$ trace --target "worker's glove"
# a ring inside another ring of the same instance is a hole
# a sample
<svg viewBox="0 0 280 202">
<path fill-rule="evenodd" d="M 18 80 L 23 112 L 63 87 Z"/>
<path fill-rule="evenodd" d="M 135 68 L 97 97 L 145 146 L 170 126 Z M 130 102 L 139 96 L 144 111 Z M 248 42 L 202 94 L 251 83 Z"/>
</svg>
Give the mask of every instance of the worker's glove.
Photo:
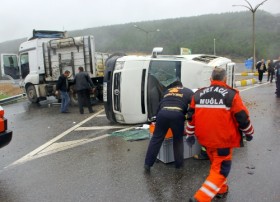
<svg viewBox="0 0 280 202">
<path fill-rule="evenodd" d="M 250 141 L 254 138 L 253 137 L 252 135 L 246 135 L 246 141 Z"/>
<path fill-rule="evenodd" d="M 194 135 L 191 136 L 189 135 L 186 136 L 186 141 L 189 147 L 192 147 L 195 143 L 195 139 Z"/>
</svg>

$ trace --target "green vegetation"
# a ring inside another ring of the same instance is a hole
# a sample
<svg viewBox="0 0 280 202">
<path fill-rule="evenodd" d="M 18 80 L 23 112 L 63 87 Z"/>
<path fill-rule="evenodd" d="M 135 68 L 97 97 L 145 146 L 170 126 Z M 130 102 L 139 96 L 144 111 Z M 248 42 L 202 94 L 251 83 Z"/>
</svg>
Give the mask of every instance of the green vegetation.
<svg viewBox="0 0 280 202">
<path fill-rule="evenodd" d="M 0 100 L 3 99 L 7 98 L 8 96 L 4 94 L 0 94 Z"/>
<path fill-rule="evenodd" d="M 190 48 L 194 54 L 199 53 L 213 54 L 214 39 L 215 37 L 216 53 L 217 55 L 229 57 L 234 59 L 238 58 L 242 60 L 247 58 L 252 57 L 252 12 L 239 12 L 207 15 L 151 21 L 132 23 L 92 28 L 81 30 L 69 31 L 68 36 L 93 35 L 96 41 L 96 50 L 102 52 L 147 53 L 151 53 L 153 47 L 164 47 L 164 54 L 179 54 L 179 48 L 182 47 Z M 278 58 L 280 53 L 279 49 L 280 45 L 280 16 L 271 14 L 260 9 L 256 14 L 256 54 L 257 60 L 263 58 L 267 59 L 272 58 Z M 16 47 L 18 48 L 20 42 L 25 41 L 22 39 L 15 42 L 11 41 L 0 44 L 0 52 L 7 52 Z M 144 29 L 150 31 L 154 31 L 159 28 L 161 32 L 149 32 L 148 34 L 135 28 L 135 24 Z M 12 50 L 16 53 L 17 49 Z"/>
</svg>

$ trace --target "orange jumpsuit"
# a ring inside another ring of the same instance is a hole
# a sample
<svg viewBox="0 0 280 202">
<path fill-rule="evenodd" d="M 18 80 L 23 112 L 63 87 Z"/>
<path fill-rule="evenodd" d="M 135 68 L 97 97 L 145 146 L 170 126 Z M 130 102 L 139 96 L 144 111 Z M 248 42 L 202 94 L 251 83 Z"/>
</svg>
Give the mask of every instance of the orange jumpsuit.
<svg viewBox="0 0 280 202">
<path fill-rule="evenodd" d="M 187 135 L 193 135 L 195 134 L 200 144 L 206 147 L 206 150 L 211 162 L 210 173 L 200 189 L 195 193 L 194 198 L 200 202 L 207 202 L 214 198 L 216 194 L 222 194 L 228 192 L 227 177 L 230 172 L 233 148 L 239 147 L 242 140 L 242 132 L 248 136 L 252 135 L 254 131 L 250 121 L 248 111 L 242 101 L 238 91 L 228 86 L 223 81 L 212 81 L 210 86 L 205 88 L 200 89 L 194 94 L 188 114 L 188 120 L 186 130 Z"/>
</svg>

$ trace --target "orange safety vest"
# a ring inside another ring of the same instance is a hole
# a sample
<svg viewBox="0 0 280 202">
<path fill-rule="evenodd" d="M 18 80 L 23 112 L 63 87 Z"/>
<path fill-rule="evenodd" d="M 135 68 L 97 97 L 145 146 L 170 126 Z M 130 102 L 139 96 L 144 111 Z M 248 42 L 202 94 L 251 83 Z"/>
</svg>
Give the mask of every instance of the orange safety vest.
<svg viewBox="0 0 280 202">
<path fill-rule="evenodd" d="M 241 134 L 240 130 L 247 135 L 252 135 L 254 131 L 250 121 L 248 111 L 242 101 L 238 91 L 228 86 L 224 82 L 218 81 L 212 81 L 211 86 L 197 90 L 193 97 L 188 115 L 188 120 L 186 133 L 190 135 L 195 134 L 201 145 L 212 148 L 225 148 L 240 147 Z"/>
</svg>

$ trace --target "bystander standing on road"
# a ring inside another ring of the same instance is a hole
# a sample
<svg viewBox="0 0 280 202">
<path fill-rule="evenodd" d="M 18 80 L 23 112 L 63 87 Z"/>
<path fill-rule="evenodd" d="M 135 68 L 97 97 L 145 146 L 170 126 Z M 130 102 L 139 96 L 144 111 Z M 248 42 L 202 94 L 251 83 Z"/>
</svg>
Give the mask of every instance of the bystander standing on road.
<svg viewBox="0 0 280 202">
<path fill-rule="evenodd" d="M 56 89 L 56 90 L 55 94 L 58 95 L 58 91 L 60 92 L 61 100 L 61 110 L 60 108 L 61 113 L 67 113 L 69 112 L 68 109 L 70 101 L 70 98 L 68 92 L 68 86 L 69 88 L 68 81 L 68 77 L 70 73 L 70 71 L 66 70 L 59 78 L 57 82 Z"/>
<path fill-rule="evenodd" d="M 85 106 L 88 108 L 89 112 L 89 113 L 93 113 L 93 111 L 90 100 L 90 94 L 94 86 L 93 82 L 92 81 L 87 72 L 84 72 L 84 68 L 82 67 L 78 67 L 79 73 L 75 75 L 74 81 L 78 97 L 78 102 L 80 114 L 84 114 L 84 110 L 83 107 Z"/>
<path fill-rule="evenodd" d="M 256 68 L 258 71 L 259 82 L 261 83 L 263 78 L 263 74 L 266 70 L 266 67 L 264 59 L 260 60 L 262 61 L 257 62 L 256 67 Z"/>
<path fill-rule="evenodd" d="M 200 144 L 206 147 L 206 150 L 211 163 L 210 171 L 207 178 L 200 189 L 196 192 L 194 196 L 189 199 L 190 202 L 210 202 L 215 196 L 219 198 L 226 196 L 229 189 L 227 183 L 227 177 L 231 168 L 233 148 L 240 147 L 242 139 L 241 130 L 246 136 L 246 140 L 248 141 L 252 140 L 254 130 L 251 124 L 248 111 L 242 101 L 238 91 L 230 87 L 226 83 L 226 71 L 221 68 L 215 68 L 212 73 L 211 80 L 211 85 L 208 87 L 202 88 L 194 93 L 188 114 L 187 130 L 187 144 L 194 144 L 194 135 L 196 136 Z"/>
<path fill-rule="evenodd" d="M 272 83 L 275 71 L 274 69 L 273 60 L 268 60 L 267 66 L 267 70 L 268 74 L 267 77 L 267 81 L 271 81 L 269 82 Z"/>
<path fill-rule="evenodd" d="M 145 171 L 150 171 L 150 167 L 152 167 L 156 159 L 167 132 L 170 127 L 173 134 L 173 147 L 175 163 L 175 168 L 180 168 L 183 166 L 184 154 L 184 147 L 183 143 L 184 129 L 185 117 L 193 94 L 192 90 L 183 87 L 181 81 L 176 81 L 171 84 L 169 89 L 164 93 L 163 98 L 159 104 L 158 112 L 156 116 L 156 123 L 154 132 L 149 144 L 145 160 L 145 166 L 144 164 Z"/>
<path fill-rule="evenodd" d="M 275 93 L 278 98 L 280 97 L 280 55 L 278 59 L 275 63 L 274 66 L 276 74 L 276 91 Z"/>
</svg>

